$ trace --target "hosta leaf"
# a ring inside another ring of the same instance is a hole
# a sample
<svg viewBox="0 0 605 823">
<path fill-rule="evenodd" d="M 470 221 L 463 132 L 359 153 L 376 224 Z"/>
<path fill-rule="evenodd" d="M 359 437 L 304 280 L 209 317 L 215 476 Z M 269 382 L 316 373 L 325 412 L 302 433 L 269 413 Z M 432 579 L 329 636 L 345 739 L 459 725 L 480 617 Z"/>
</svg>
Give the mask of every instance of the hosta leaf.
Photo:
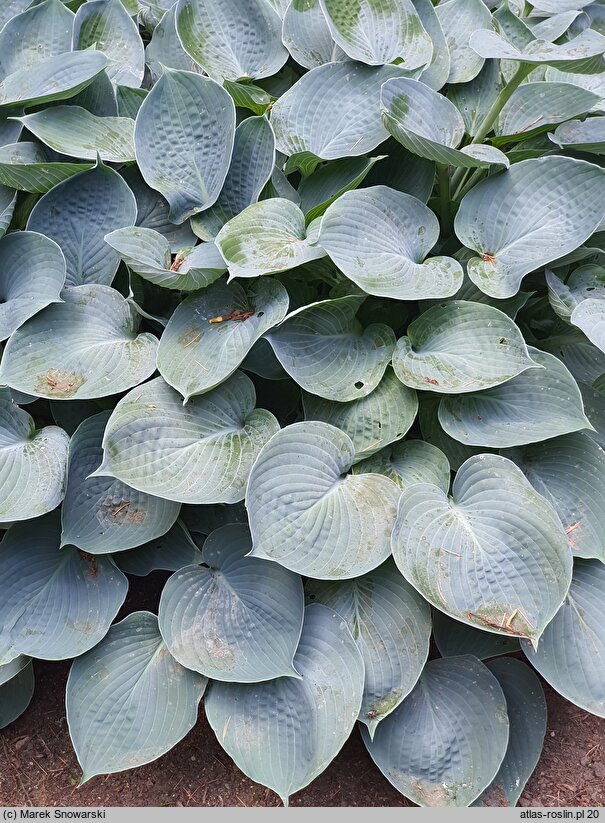
<svg viewBox="0 0 605 823">
<path fill-rule="evenodd" d="M 365 678 L 364 693 L 359 718 L 373 736 L 378 724 L 396 708 L 415 686 L 428 657 L 431 628 L 430 607 L 404 579 L 391 560 L 387 560 L 382 566 L 358 579 L 341 582 L 321 582 L 310 580 L 305 588 L 307 599 L 323 604 L 343 617 L 362 655 L 365 666 Z"/>
<path fill-rule="evenodd" d="M 422 435 L 425 440 L 436 446 L 445 454 L 452 470 L 457 471 L 461 464 L 469 457 L 487 450 L 467 445 L 451 437 L 443 428 L 440 422 L 438 413 L 440 405 L 443 399 L 438 394 L 426 393 L 419 396 L 419 406 L 418 419 Z"/>
<path fill-rule="evenodd" d="M 483 454 L 469 458 L 457 472 L 450 499 L 439 487 L 427 484 L 412 486 L 402 494 L 392 540 L 394 558 L 403 575 L 436 607 L 459 620 L 487 631 L 529 638 L 535 644 L 565 598 L 571 578 L 572 559 L 566 535 L 554 510 L 532 487 L 521 471 L 511 461 L 496 455 Z"/>
<path fill-rule="evenodd" d="M 246 118 L 236 129 L 231 163 L 223 187 L 216 203 L 209 209 L 195 216 L 191 222 L 195 231 L 202 240 L 213 240 L 224 225 L 251 204 L 256 203 L 262 190 L 270 178 L 275 162 L 275 138 L 269 120 L 264 116 Z"/>
<path fill-rule="evenodd" d="M 226 270 L 226 266 L 214 243 L 203 243 L 191 249 L 181 249 L 173 262 L 168 238 L 153 229 L 137 226 L 130 226 L 111 232 L 105 236 L 105 242 L 113 248 L 130 269 L 144 279 L 160 287 L 186 291 L 192 291 L 204 288 L 219 278 Z"/>
<path fill-rule="evenodd" d="M 107 287 L 111 284 L 119 263 L 118 255 L 111 250 L 103 240 L 106 233 L 131 224 L 136 220 L 136 203 L 132 193 L 122 178 L 112 169 L 100 163 L 93 168 L 76 175 L 54 187 L 37 202 L 28 219 L 27 229 L 47 235 L 60 246 L 65 256 L 67 267 L 66 286 L 77 286 L 81 284 L 101 284 Z"/>
<path fill-rule="evenodd" d="M 97 117 L 79 106 L 69 105 L 50 108 L 19 118 L 24 126 L 39 139 L 55 151 L 72 157 L 95 160 L 99 155 L 103 161 L 117 163 L 134 161 L 134 151 L 133 136 L 134 122 L 128 118 L 120 117 Z"/>
<path fill-rule="evenodd" d="M 246 80 L 238 81 L 223 80 L 223 86 L 230 94 L 236 107 L 247 109 L 259 116 L 264 115 L 270 110 L 270 106 L 276 99 L 262 88 Z"/>
<path fill-rule="evenodd" d="M 106 428 L 103 443 L 105 461 L 97 473 L 116 477 L 134 488 L 171 500 L 192 503 L 236 502 L 243 499 L 248 474 L 262 446 L 280 427 L 272 414 L 262 409 L 255 409 L 255 392 L 253 384 L 245 374 L 238 372 L 212 392 L 183 404 L 182 397 L 159 377 L 130 392 L 116 406 Z M 154 433 L 153 439 L 148 438 L 151 429 Z"/>
<path fill-rule="evenodd" d="M 570 546 L 575 556 L 587 558 L 597 558 L 605 562 L 605 452 L 590 438 L 580 432 L 507 451 L 506 455 L 520 467 L 535 489 L 549 501 L 557 512 L 567 534 Z"/>
<path fill-rule="evenodd" d="M 393 353 L 396 338 L 391 328 L 383 324 L 373 324 L 364 329 L 355 317 L 363 301 L 362 297 L 346 296 L 338 299 L 320 301 L 292 312 L 280 326 L 266 335 L 278 359 L 288 374 L 304 389 L 325 399 L 346 402 L 364 397 L 374 390 L 382 378 Z"/>
<path fill-rule="evenodd" d="M 605 450 L 605 386 L 601 377 L 600 381 L 595 381 L 596 389 L 591 386 L 585 384 L 580 386 L 583 401 L 586 415 L 594 429 L 586 433 L 601 446 Z"/>
<path fill-rule="evenodd" d="M 277 149 L 287 155 L 308 152 L 316 157 L 328 160 L 349 156 L 360 156 L 376 148 L 388 135 L 381 121 L 378 107 L 381 86 L 386 80 L 402 74 L 402 69 L 391 65 L 371 67 L 356 63 L 342 62 L 320 66 L 303 75 L 274 105 L 271 114 L 271 121 L 276 137 Z"/>
<path fill-rule="evenodd" d="M 99 117 L 116 117 L 120 114 L 119 110 L 117 96 L 117 89 L 109 78 L 106 71 L 103 71 L 82 91 L 67 101 L 68 105 L 78 106 Z"/>
<path fill-rule="evenodd" d="M 70 51 L 74 16 L 60 0 L 46 0 L 15 16 L 0 30 L 0 75 L 2 79 L 16 71 L 32 69 L 44 59 Z"/>
<path fill-rule="evenodd" d="M 353 474 L 376 473 L 383 474 L 391 479 L 403 490 L 417 483 L 432 483 L 447 493 L 450 483 L 450 467 L 446 456 L 435 446 L 427 441 L 419 440 L 405 440 L 384 449 L 353 467 Z"/>
<path fill-rule="evenodd" d="M 491 27 L 491 14 L 482 0 L 449 0 L 435 7 L 435 12 L 445 37 L 450 56 L 450 71 L 447 79 L 447 83 L 466 83 L 474 79 L 482 69 L 484 61 L 469 46 L 469 40 L 475 31 Z"/>
<path fill-rule="evenodd" d="M 78 51 L 49 57 L 39 62 L 31 69 L 21 69 L 7 76 L 0 84 L 0 108 L 20 104 L 27 107 L 67 99 L 76 95 L 94 80 L 110 64 L 108 59 L 102 52 L 88 51 Z"/>
<path fill-rule="evenodd" d="M 189 217 L 212 206 L 219 196 L 229 168 L 233 147 L 235 127 L 235 108 L 230 95 L 211 79 L 193 73 L 166 69 L 142 104 L 135 123 L 135 151 L 140 171 L 147 183 L 162 194 L 170 204 L 170 221 L 180 225 Z"/>
<path fill-rule="evenodd" d="M 548 299 L 555 313 L 564 320 L 583 328 L 574 319 L 575 309 L 587 302 L 594 302 L 605 299 L 605 269 L 599 265 L 587 264 L 577 268 L 572 272 L 564 284 L 552 271 L 546 270 L 546 281 L 548 288 Z M 585 332 L 586 334 L 590 330 L 590 326 Z"/>
<path fill-rule="evenodd" d="M 31 415 L 13 403 L 0 398 L 0 523 L 34 518 L 53 510 L 63 500 L 69 437 L 60 427 L 50 426 L 38 429 Z"/>
<path fill-rule="evenodd" d="M 484 304 L 461 300 L 453 300 L 435 305 L 424 312 L 408 326 L 407 335 L 398 340 L 393 357 L 393 366 L 398 379 L 412 388 L 428 390 L 446 394 L 479 391 L 505 382 L 528 369 L 536 368 L 536 363 L 530 358 L 527 347 L 519 329 L 509 317 L 497 309 Z"/>
<path fill-rule="evenodd" d="M 27 658 L 23 658 L 28 662 L 15 675 L 0 686 L 0 729 L 4 728 L 18 718 L 28 707 L 34 692 L 34 675 L 32 662 Z M 5 667 L 0 666 L 0 676 Z"/>
<path fill-rule="evenodd" d="M 601 117 L 591 117 L 583 121 L 575 120 L 565 123 L 561 123 L 549 137 L 552 141 L 562 148 L 598 154 L 605 154 L 605 116 Z"/>
<path fill-rule="evenodd" d="M 572 24 L 578 17 L 580 13 L 580 11 L 573 9 L 568 11 L 563 11 L 554 14 L 550 17 L 544 18 L 539 17 L 526 19 L 526 23 L 530 28 L 535 38 L 542 40 L 546 40 L 550 42 L 554 42 L 564 35 L 568 30 Z"/>
<path fill-rule="evenodd" d="M 345 192 L 355 189 L 360 185 L 376 163 L 385 157 L 384 156 L 371 158 L 347 158 L 331 161 L 321 166 L 310 176 L 302 179 L 298 189 L 300 200 L 299 206 L 305 215 L 306 222 L 310 223 L 315 219 L 323 215 L 328 207 Z"/>
<path fill-rule="evenodd" d="M 62 545 L 70 544 L 93 554 L 103 554 L 117 552 L 139 546 L 165 534 L 175 522 L 181 507 L 176 503 L 141 493 L 112 478 L 102 477 L 88 477 L 102 462 L 102 437 L 111 412 L 106 411 L 84 420 L 71 438 L 69 453 L 67 483 L 62 511 Z"/>
<path fill-rule="evenodd" d="M 372 758 L 387 779 L 404 795 L 420 806 L 468 806 L 490 783 L 496 774 L 506 752 L 509 730 L 505 697 L 497 680 L 485 666 L 472 655 L 432 660 L 427 664 L 414 690 L 395 711 L 378 726 L 372 742 L 366 729 L 362 729 L 362 736 Z"/>
<path fill-rule="evenodd" d="M 425 258 L 437 241 L 439 234 L 439 223 L 434 213 L 420 201 L 409 195 L 384 186 L 376 186 L 342 194 L 327 210 L 321 222 L 318 242 L 344 274 L 367 293 L 402 300 L 413 300 L 431 297 L 445 297 L 454 294 L 462 283 L 463 274 L 461 265 L 451 257 Z"/>
<path fill-rule="evenodd" d="M 213 78 L 219 81 L 269 77 L 277 73 L 287 60 L 288 54 L 281 41 L 281 18 L 266 0 L 224 0 L 219 4 L 209 0 L 178 0 L 176 11 L 176 26 L 181 43 L 189 55 Z"/>
<path fill-rule="evenodd" d="M 436 645 L 442 657 L 451 657 L 459 655 L 473 655 L 481 660 L 518 651 L 520 650 L 519 640 L 516 638 L 484 631 L 451 618 L 437 609 L 434 608 L 432 618 L 433 634 Z"/>
<path fill-rule="evenodd" d="M 0 666 L 0 686 L 2 686 L 13 678 L 26 668 L 30 662 L 30 658 L 25 655 L 19 655 L 9 662 Z"/>
<path fill-rule="evenodd" d="M 18 120 L 14 119 L 23 113 L 23 108 L 17 106 L 12 109 L 7 107 L 0 112 L 0 148 L 14 143 L 20 139 L 23 129 L 22 125 Z"/>
<path fill-rule="evenodd" d="M 403 68 L 410 70 L 425 66 L 430 62 L 433 52 L 433 45 L 411 0 L 353 0 L 319 0 L 335 42 L 354 60 L 371 65 L 381 66 L 397 60 Z"/>
<path fill-rule="evenodd" d="M 447 81 L 450 71 L 451 64 L 449 50 L 445 36 L 431 0 L 413 0 L 413 4 L 426 31 L 432 40 L 433 50 L 431 62 L 421 73 L 422 81 L 435 90 L 441 89 Z"/>
<path fill-rule="evenodd" d="M 296 204 L 284 198 L 270 198 L 251 205 L 224 225 L 216 236 L 216 243 L 228 266 L 231 277 L 253 277 L 287 270 L 324 256 L 324 250 L 315 244 L 317 237 L 315 232 L 306 229 L 304 215 Z"/>
<path fill-rule="evenodd" d="M 171 653 L 184 666 L 216 680 L 241 683 L 253 683 L 285 676 L 299 676 L 292 664 L 303 626 L 304 600 L 302 582 L 299 576 L 276 564 L 246 556 L 253 546 L 246 525 L 232 524 L 217 529 L 205 541 L 202 552 L 204 565 L 188 566 L 177 571 L 167 582 L 163 590 L 159 607 L 159 624 L 162 635 Z"/>
<path fill-rule="evenodd" d="M 28 319 L 50 304 L 60 302 L 60 293 L 65 281 L 65 259 L 58 245 L 45 236 L 32 232 L 13 232 L 0 239 L 0 340 L 6 339 Z"/>
<path fill-rule="evenodd" d="M 493 31 L 484 28 L 471 34 L 469 44 L 471 50 L 484 58 L 495 58 L 514 61 L 529 65 L 547 65 L 567 72 L 591 74 L 601 73 L 605 67 L 603 56 L 605 52 L 605 37 L 594 30 L 586 30 L 576 37 L 560 45 L 541 40 L 533 40 L 521 51 Z"/>
<path fill-rule="evenodd" d="M 603 352 L 605 352 L 605 300 L 602 296 L 600 299 L 587 299 L 582 301 L 573 311 L 570 319 L 573 324 L 582 330 L 588 339 Z"/>
<path fill-rule="evenodd" d="M 73 663 L 68 679 L 66 697 L 67 721 L 71 739 L 83 772 L 80 785 L 95 775 L 123 771 L 155 760 L 179 742 L 195 724 L 200 700 L 206 685 L 206 679 L 181 667 L 169 653 L 159 633 L 156 616 L 148 612 L 134 612 L 112 627 L 102 642 L 88 653 Z"/>
<path fill-rule="evenodd" d="M 182 394 L 186 401 L 192 396 L 202 394 L 219 385 L 239 367 L 254 343 L 268 330 L 283 320 L 288 309 L 288 297 L 285 287 L 277 281 L 269 278 L 250 283 L 247 288 L 239 283 L 226 284 L 221 280 L 182 302 L 171 317 L 160 341 L 157 362 L 158 368 L 165 381 Z"/>
<path fill-rule="evenodd" d="M 185 247 L 192 246 L 196 241 L 188 221 L 180 225 L 173 224 L 169 218 L 170 205 L 162 195 L 147 185 L 135 165 L 126 168 L 123 173 L 124 178 L 135 196 L 138 211 L 136 221 L 138 227 L 151 229 L 162 235 L 169 243 L 172 252 L 176 252 Z"/>
<path fill-rule="evenodd" d="M 566 434 L 591 426 L 584 413 L 581 394 L 575 381 L 562 362 L 552 355 L 530 348 L 532 359 L 544 368 L 527 371 L 504 384 L 476 393 L 443 398 L 439 407 L 439 420 L 446 433 L 463 444 L 496 448 L 519 446 Z"/>
<path fill-rule="evenodd" d="M 319 579 L 346 579 L 361 575 L 377 567 L 390 553 L 389 540 L 400 490 L 392 481 L 381 475 L 346 475 L 355 458 L 354 445 L 348 435 L 331 425 L 317 421 L 305 421 L 288 426 L 272 437 L 262 450 L 251 472 L 246 494 L 246 501 L 253 540 L 253 556 L 275 561 L 301 574 Z"/>
<path fill-rule="evenodd" d="M 73 42 L 73 49 L 95 49 L 105 53 L 111 61 L 107 68 L 107 74 L 114 83 L 127 86 L 139 87 L 143 79 L 145 62 L 144 47 L 137 26 L 120 0 L 88 0 L 77 11 L 74 23 Z"/>
<path fill-rule="evenodd" d="M 605 606 L 605 567 L 600 560 L 576 561 L 572 582 L 567 598 L 554 618 L 547 627 L 536 650 L 523 642 L 523 649 L 529 660 L 543 678 L 558 692 L 573 703 L 600 717 L 605 717 L 605 682 L 603 678 L 603 661 L 605 657 L 605 640 L 602 617 Z"/>
<path fill-rule="evenodd" d="M 547 708 L 541 683 L 531 668 L 518 659 L 506 657 L 486 663 L 487 667 L 498 680 L 505 696 L 509 721 L 509 737 L 506 755 L 494 780 L 481 796 L 474 802 L 472 806 L 501 806 L 503 798 L 509 806 L 516 806 L 527 781 L 536 767 L 542 751 L 547 721 Z"/>
<path fill-rule="evenodd" d="M 362 186 L 384 185 L 413 196 L 422 202 L 426 204 L 432 192 L 435 176 L 435 164 L 431 161 L 420 158 L 404 149 L 394 138 L 390 138 L 380 147 L 389 155 L 373 166 Z"/>
<path fill-rule="evenodd" d="M 327 767 L 349 736 L 359 712 L 364 685 L 364 664 L 355 642 L 341 617 L 324 606 L 313 604 L 306 607 L 302 634 L 293 665 L 303 678 L 284 677 L 262 684 L 213 683 L 205 700 L 206 714 L 220 744 L 243 772 L 252 779 L 274 790 L 286 805 L 289 796 L 307 785 Z"/>
<path fill-rule="evenodd" d="M 471 81 L 467 83 L 456 84 L 449 86 L 447 94 L 448 98 L 454 105 L 463 118 L 466 132 L 473 136 L 477 133 L 478 129 L 498 96 L 501 86 L 501 78 L 498 60 L 486 60 L 484 65 L 479 74 Z"/>
<path fill-rule="evenodd" d="M 118 107 L 118 113 L 121 118 L 135 120 L 143 101 L 148 95 L 148 90 L 121 85 L 117 85 L 115 91 Z"/>
<path fill-rule="evenodd" d="M 31 3 L 31 0 L 5 0 L 5 1 L 0 8 L 0 29 L 2 29 L 10 19 L 26 10 Z"/>
<path fill-rule="evenodd" d="M 17 197 L 17 192 L 3 185 L 0 185 L 0 238 L 4 235 L 12 219 L 13 214 Z"/>
<path fill-rule="evenodd" d="M 333 59 L 335 44 L 327 21 L 321 7 L 320 0 L 291 0 L 288 5 L 283 20 L 282 40 L 284 44 L 296 62 L 307 69 L 311 69 L 329 62 Z"/>
<path fill-rule="evenodd" d="M 144 545 L 116 554 L 115 561 L 121 570 L 128 574 L 138 576 L 145 576 L 157 569 L 171 571 L 176 571 L 190 564 L 199 565 L 202 561 L 202 553 L 181 521 L 177 520 L 174 526 L 164 535 Z"/>
<path fill-rule="evenodd" d="M 149 67 L 153 83 L 157 82 L 165 67 L 173 69 L 190 71 L 201 74 L 201 69 L 182 47 L 176 29 L 176 2 L 165 13 L 160 21 L 154 29 L 153 34 L 145 52 L 146 62 Z"/>
<path fill-rule="evenodd" d="M 508 170 L 480 182 L 463 198 L 455 219 L 455 232 L 462 243 L 480 254 L 468 262 L 468 273 L 471 279 L 482 291 L 495 298 L 509 298 L 517 292 L 524 275 L 575 249 L 595 231 L 603 216 L 602 200 L 605 196 L 605 170 L 587 162 L 565 157 L 547 156 L 539 159 L 523 161 L 515 164 Z"/>
<path fill-rule="evenodd" d="M 498 309 L 509 317 L 514 320 L 518 313 L 526 304 L 533 293 L 529 292 L 519 292 L 511 298 L 499 300 L 490 297 L 479 289 L 466 275 L 459 290 L 455 296 L 456 299 L 485 304 Z"/>
<path fill-rule="evenodd" d="M 536 130 L 543 130 L 546 126 L 560 123 L 587 112 L 601 100 L 601 96 L 568 83 L 538 81 L 526 83 L 517 88 L 504 107 L 499 117 L 496 132 L 498 136 L 506 135 L 519 139 L 526 137 Z"/>
<path fill-rule="evenodd" d="M 56 511 L 31 523 L 17 523 L 10 528 L 0 543 L 0 576 L 3 582 L 3 598 L 0 604 L 0 663 L 7 656 L 11 660 L 15 652 L 47 660 L 66 659 L 80 655 L 97 644 L 107 632 L 125 598 L 128 586 L 127 580 L 109 558 L 88 555 L 71 546 L 59 548 L 59 517 Z"/>
<path fill-rule="evenodd" d="M 464 136 L 465 124 L 457 108 L 445 97 L 421 82 L 409 78 L 399 77 L 385 82 L 381 90 L 381 108 L 383 123 L 390 134 L 408 150 L 422 157 L 443 164 L 468 168 L 485 168 L 491 165 L 509 166 L 508 157 L 492 146 L 472 144 L 461 149 L 457 148 Z"/>
<path fill-rule="evenodd" d="M 119 292 L 107 286 L 89 285 L 65 289 L 61 295 L 63 302 L 51 305 L 21 326 L 7 343 L 0 369 L 0 381 L 14 388 L 36 396 L 52 399 L 95 398 L 123 392 L 149 377 L 155 369 L 157 339 L 149 333 L 137 334 L 139 318 Z"/>
<path fill-rule="evenodd" d="M 350 436 L 355 448 L 355 462 L 367 458 L 387 445 L 402 438 L 413 424 L 418 408 L 416 392 L 403 385 L 389 368 L 375 390 L 365 397 L 346 403 L 327 400 L 312 394 L 303 394 L 305 419 L 322 421 L 335 426 Z"/>
<path fill-rule="evenodd" d="M 242 500 L 241 502 L 234 504 L 186 505 L 182 507 L 181 514 L 183 521 L 189 530 L 198 535 L 208 535 L 217 529 L 227 524 L 238 523 L 247 524 L 248 520 L 245 504 Z"/>
<path fill-rule="evenodd" d="M 88 164 L 69 162 L 49 162 L 46 158 L 44 151 L 37 143 L 21 142 L 0 147 L 0 185 L 23 191 L 38 193 L 45 193 L 58 184 L 74 175 L 92 168 L 92 164 Z"/>
</svg>

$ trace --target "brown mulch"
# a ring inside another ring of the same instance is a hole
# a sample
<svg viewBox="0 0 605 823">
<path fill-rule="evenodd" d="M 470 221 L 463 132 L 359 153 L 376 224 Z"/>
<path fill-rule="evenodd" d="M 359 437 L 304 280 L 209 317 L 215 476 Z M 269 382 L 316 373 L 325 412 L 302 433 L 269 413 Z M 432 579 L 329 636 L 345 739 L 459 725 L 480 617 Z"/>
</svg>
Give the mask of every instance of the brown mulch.
<svg viewBox="0 0 605 823">
<path fill-rule="evenodd" d="M 35 661 L 36 690 L 30 707 L 18 720 L 0 732 L 0 806 L 268 806 L 281 805 L 273 791 L 252 782 L 239 771 L 219 745 L 201 710 L 198 724 L 173 750 L 155 762 L 134 770 L 92 779 L 81 788 L 77 788 L 80 772 L 69 738 L 65 716 L 64 695 L 69 663 Z M 605 806 L 605 720 L 588 714 L 545 687 L 549 712 L 548 727 L 543 755 L 521 798 L 522 806 Z M 374 765 L 356 730 L 336 759 L 311 785 L 291 798 L 291 806 L 407 806 L 412 805 L 394 789 Z M 165 576 L 156 574 L 142 580 L 134 579 L 126 610 L 152 608 Z"/>
</svg>

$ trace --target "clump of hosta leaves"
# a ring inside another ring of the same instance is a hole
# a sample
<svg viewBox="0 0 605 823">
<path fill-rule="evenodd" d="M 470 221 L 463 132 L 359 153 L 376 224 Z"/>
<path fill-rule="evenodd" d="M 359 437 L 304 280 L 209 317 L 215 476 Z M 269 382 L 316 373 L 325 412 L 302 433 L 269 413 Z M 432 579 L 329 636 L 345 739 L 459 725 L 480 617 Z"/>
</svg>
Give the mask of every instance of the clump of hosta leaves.
<svg viewBox="0 0 605 823">
<path fill-rule="evenodd" d="M 284 802 L 328 767 L 350 734 L 361 734 L 373 762 L 401 793 L 419 805 L 515 805 L 540 755 L 547 718 L 539 673 L 561 695 L 595 715 L 605 716 L 605 43 L 602 6 L 582 0 L 290 0 L 13 0 L 0 7 L 0 525 L 0 728 L 24 712 L 34 688 L 32 659 L 74 659 L 67 687 L 67 720 L 84 779 L 139 766 L 163 755 L 196 724 L 200 700 L 219 743 L 247 776 L 275 791 Z M 157 613 L 138 611 L 115 623 L 132 575 L 167 572 Z"/>
</svg>

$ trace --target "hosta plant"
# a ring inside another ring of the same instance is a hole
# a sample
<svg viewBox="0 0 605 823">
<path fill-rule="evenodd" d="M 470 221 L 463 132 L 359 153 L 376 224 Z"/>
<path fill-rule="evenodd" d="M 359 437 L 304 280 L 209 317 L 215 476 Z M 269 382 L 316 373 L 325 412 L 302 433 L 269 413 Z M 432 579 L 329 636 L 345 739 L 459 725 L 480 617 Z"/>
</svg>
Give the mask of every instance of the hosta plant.
<svg viewBox="0 0 605 823">
<path fill-rule="evenodd" d="M 605 23 L 601 5 L 582 0 L 126 0 L 9 0 L 0 12 L 0 727 L 23 713 L 34 689 L 33 659 L 73 659 L 66 694 L 67 721 L 84 780 L 145 764 L 167 753 L 197 723 L 200 701 L 217 740 L 246 776 L 274 790 L 284 803 L 325 769 L 351 734 L 361 734 L 373 763 L 402 794 L 421 806 L 515 805 L 539 757 L 547 720 L 540 677 L 577 706 L 605 718 Z M 165 584 L 156 611 L 121 612 L 131 576 L 163 569 Z"/>
</svg>

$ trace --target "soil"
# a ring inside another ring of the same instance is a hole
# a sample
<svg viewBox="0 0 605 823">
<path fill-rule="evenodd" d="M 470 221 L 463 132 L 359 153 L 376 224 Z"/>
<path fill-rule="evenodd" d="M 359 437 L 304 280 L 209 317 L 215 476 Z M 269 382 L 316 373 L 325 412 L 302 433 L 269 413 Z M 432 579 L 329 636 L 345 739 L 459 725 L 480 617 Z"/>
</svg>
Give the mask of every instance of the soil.
<svg viewBox="0 0 605 823">
<path fill-rule="evenodd" d="M 64 708 L 65 685 L 70 665 L 68 661 L 54 663 L 35 661 L 36 690 L 28 710 L 16 721 L 0 733 L 0 806 L 277 806 L 281 803 L 272 791 L 252 782 L 239 771 L 219 745 L 201 710 L 198 724 L 177 746 L 159 760 L 134 770 L 92 779 L 81 788 L 77 788 L 80 770 L 69 739 Z M 520 800 L 520 806 L 605 806 L 605 719 L 588 714 L 562 698 L 545 685 L 549 716 L 544 750 L 541 759 Z M 356 730 L 329 768 L 309 786 L 291 798 L 291 806 L 413 806 L 396 791 L 373 764 Z M 129 598 L 121 615 L 140 608 L 156 609 L 158 594 L 167 575 L 156 573 L 145 578 L 132 578 Z"/>
</svg>

